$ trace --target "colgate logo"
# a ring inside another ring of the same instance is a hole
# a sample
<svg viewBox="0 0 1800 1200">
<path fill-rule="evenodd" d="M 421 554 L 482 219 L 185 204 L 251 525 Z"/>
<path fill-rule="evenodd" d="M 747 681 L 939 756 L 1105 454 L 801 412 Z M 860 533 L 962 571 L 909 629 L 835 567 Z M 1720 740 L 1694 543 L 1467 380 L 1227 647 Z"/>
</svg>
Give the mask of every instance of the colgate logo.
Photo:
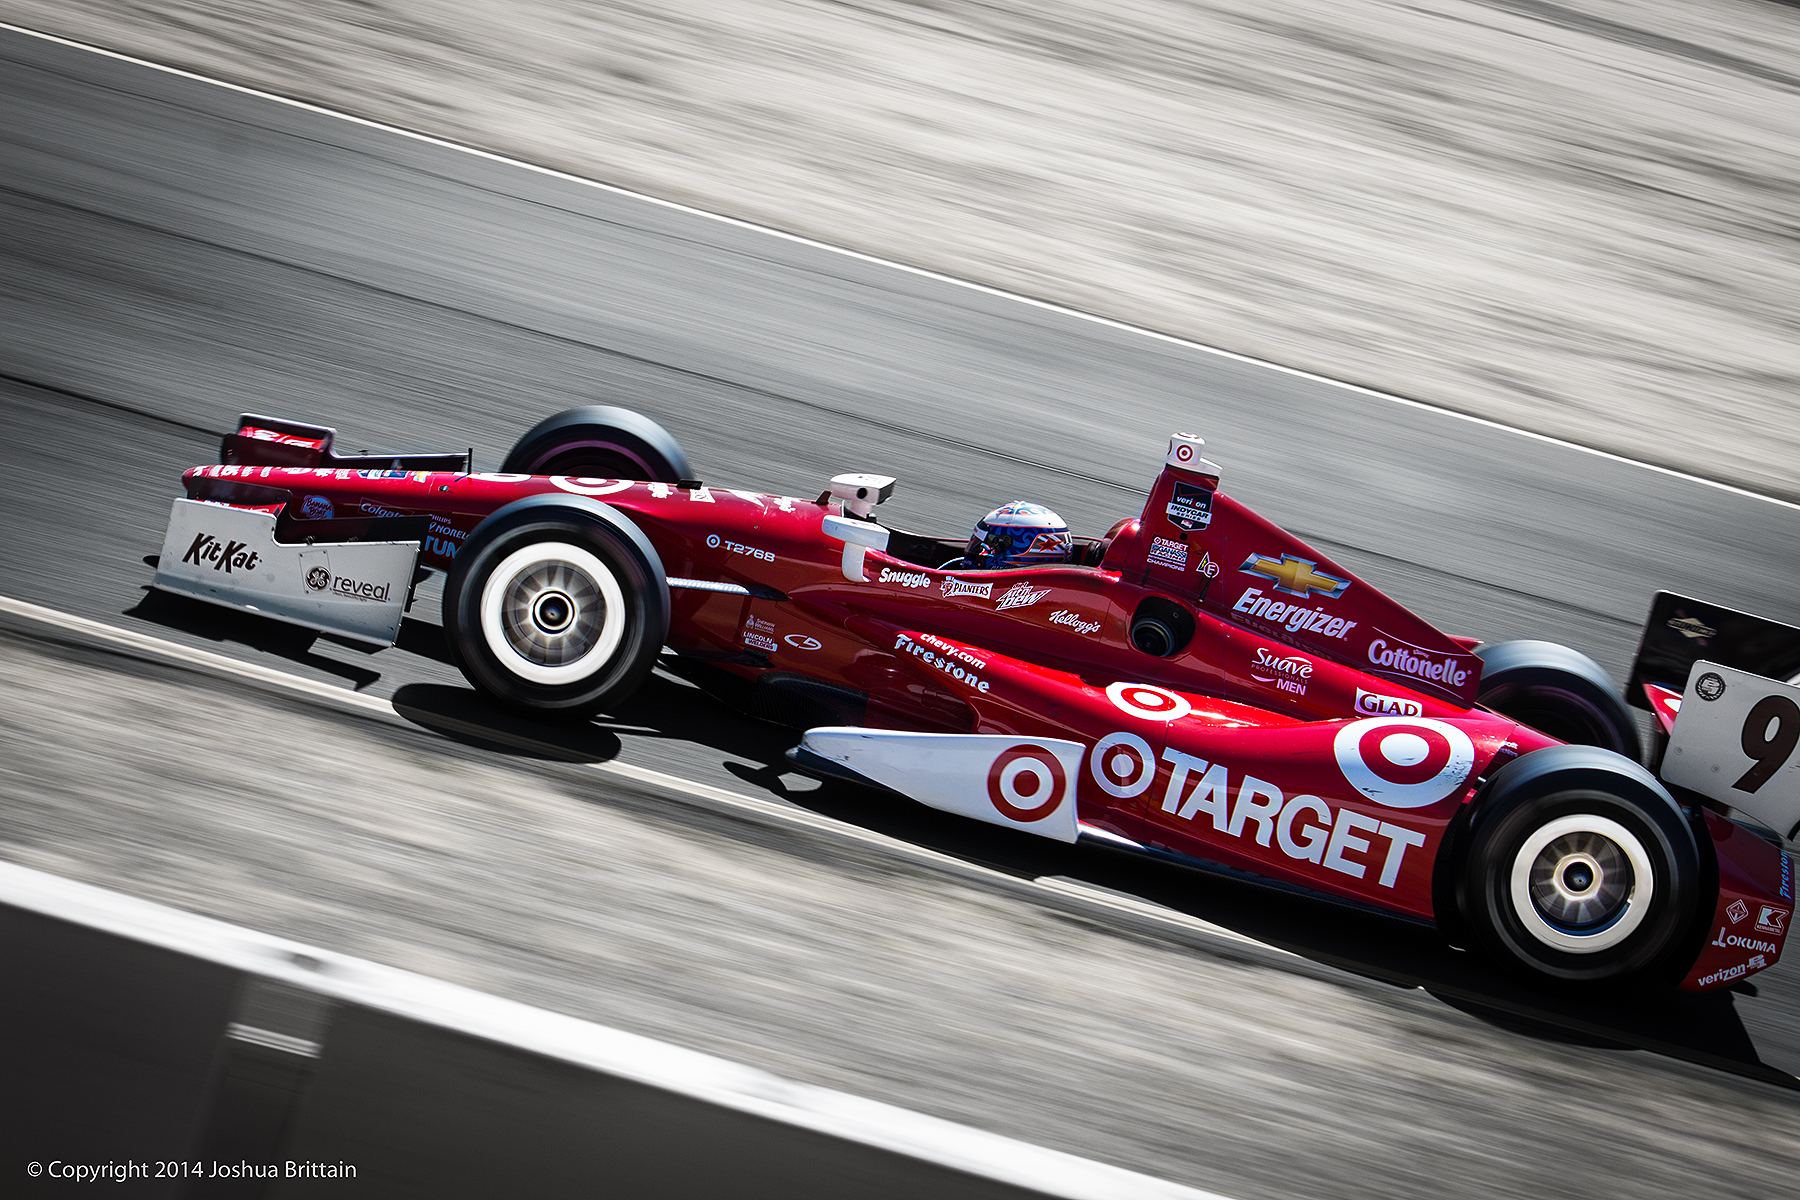
<svg viewBox="0 0 1800 1200">
<path fill-rule="evenodd" d="M 1466 665 L 1472 656 L 1444 654 L 1423 649 L 1377 630 L 1378 635 L 1369 645 L 1368 660 L 1378 672 L 1405 676 L 1432 682 L 1453 690 L 1461 689 L 1472 673 Z"/>
<path fill-rule="evenodd" d="M 1277 675 L 1301 681 L 1309 679 L 1314 669 L 1314 663 L 1300 655 L 1279 656 L 1260 646 L 1255 653 L 1251 676 L 1261 682 L 1272 682 Z M 1259 670 L 1270 674 L 1256 674 Z"/>
</svg>

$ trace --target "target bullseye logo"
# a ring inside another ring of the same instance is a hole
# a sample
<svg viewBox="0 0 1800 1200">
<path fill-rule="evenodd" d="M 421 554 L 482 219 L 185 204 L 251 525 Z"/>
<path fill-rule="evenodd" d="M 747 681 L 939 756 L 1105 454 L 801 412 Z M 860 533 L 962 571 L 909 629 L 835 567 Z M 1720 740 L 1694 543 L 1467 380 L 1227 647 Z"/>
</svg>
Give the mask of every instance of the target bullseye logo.
<svg viewBox="0 0 1800 1200">
<path fill-rule="evenodd" d="M 987 784 L 989 799 L 996 810 L 1013 821 L 1034 822 L 1049 816 L 1059 808 L 1067 786 L 1067 778 L 1062 764 L 1050 750 L 1038 745 L 1026 743 L 1011 747 L 998 756 L 989 770 Z"/>
<path fill-rule="evenodd" d="M 1192 706 L 1184 697 L 1166 689 L 1142 683 L 1116 682 L 1105 688 L 1107 697 L 1121 711 L 1141 719 L 1165 722 L 1171 722 L 1192 713 Z"/>
<path fill-rule="evenodd" d="M 1387 807 L 1406 809 L 1429 806 L 1457 792 L 1466 782 L 1474 765 L 1474 746 L 1466 732 L 1446 722 L 1429 719 L 1376 718 L 1354 721 L 1342 728 L 1334 738 L 1335 758 L 1347 781 L 1360 793 Z"/>
<path fill-rule="evenodd" d="M 1149 743 L 1137 735 L 1121 731 L 1107 735 L 1095 743 L 1089 758 L 1090 773 L 1098 786 L 1111 796 L 1123 799 L 1138 796 L 1149 788 L 1156 775 L 1156 756 Z"/>
<path fill-rule="evenodd" d="M 633 486 L 632 481 L 587 477 L 552 476 L 551 480 L 554 485 L 563 490 L 585 496 L 599 496 L 613 494 L 627 489 Z"/>
<path fill-rule="evenodd" d="M 1194 452 L 1193 447 L 1188 444 L 1180 444 L 1176 450 L 1176 456 L 1179 461 L 1186 463 L 1192 460 Z"/>
</svg>

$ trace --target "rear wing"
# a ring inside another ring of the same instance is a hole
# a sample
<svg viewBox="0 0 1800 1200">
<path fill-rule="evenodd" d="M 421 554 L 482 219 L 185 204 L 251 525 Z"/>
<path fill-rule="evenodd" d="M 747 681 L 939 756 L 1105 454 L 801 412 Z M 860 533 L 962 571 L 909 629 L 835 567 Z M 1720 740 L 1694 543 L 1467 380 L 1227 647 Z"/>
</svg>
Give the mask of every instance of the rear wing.
<svg viewBox="0 0 1800 1200">
<path fill-rule="evenodd" d="M 338 455 L 334 450 L 335 432 L 333 428 L 253 414 L 240 414 L 235 431 L 222 437 L 220 452 L 222 464 L 239 466 L 300 467 L 335 469 L 453 471 L 472 470 L 472 450 L 468 453 L 417 453 Z"/>
<path fill-rule="evenodd" d="M 1654 598 L 1626 688 L 1628 703 L 1655 712 L 1645 685 L 1654 685 L 1678 694 L 1685 691 L 1693 665 L 1700 659 L 1782 682 L 1800 682 L 1800 628 L 1669 592 L 1659 592 Z"/>
</svg>

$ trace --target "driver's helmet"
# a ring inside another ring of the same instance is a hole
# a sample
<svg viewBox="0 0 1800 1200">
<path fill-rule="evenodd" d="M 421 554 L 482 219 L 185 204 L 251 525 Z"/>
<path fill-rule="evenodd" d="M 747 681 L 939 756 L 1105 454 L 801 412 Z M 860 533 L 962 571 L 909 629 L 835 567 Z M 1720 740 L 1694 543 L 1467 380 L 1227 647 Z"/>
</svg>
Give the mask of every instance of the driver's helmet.
<svg viewBox="0 0 1800 1200">
<path fill-rule="evenodd" d="M 975 525 L 965 551 L 965 568 L 988 569 L 1069 562 L 1072 551 L 1072 539 L 1068 527 L 1057 514 L 1045 506 L 1023 501 L 1015 501 L 993 510 Z"/>
</svg>

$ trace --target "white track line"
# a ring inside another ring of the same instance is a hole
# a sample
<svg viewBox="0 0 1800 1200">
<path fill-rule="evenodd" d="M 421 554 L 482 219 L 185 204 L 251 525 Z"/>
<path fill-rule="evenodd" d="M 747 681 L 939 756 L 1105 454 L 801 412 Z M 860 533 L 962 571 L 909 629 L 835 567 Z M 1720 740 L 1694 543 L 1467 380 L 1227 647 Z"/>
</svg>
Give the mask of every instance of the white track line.
<svg viewBox="0 0 1800 1200">
<path fill-rule="evenodd" d="M 1800 504 L 1725 483 L 1425 402 L 1388 393 L 1046 301 L 675 202 L 425 134 L 164 65 L 0 21 L 0 29 L 35 38 L 202 83 L 547 177 L 597 190 L 942 283 L 1191 350 L 1417 410 L 1470 423 L 1744 497 L 1800 512 Z"/>
<path fill-rule="evenodd" d="M 802 808 L 747 795 L 629 763 L 612 761 L 579 764 L 604 774 L 687 796 L 771 822 L 863 844 L 891 857 L 898 857 L 1003 890 L 1021 893 L 1042 902 L 1059 898 L 1222 940 L 1247 945 L 1277 955 L 1294 957 L 1293 953 L 1208 921 L 1143 900 L 1118 895 L 1066 879 L 1018 877 Z M 0 611 L 165 661 L 187 664 L 261 685 L 320 699 L 417 729 L 422 728 L 386 700 L 201 649 L 186 646 L 0 594 Z M 526 742 L 500 733 L 464 725 L 465 731 L 495 741 Z M 558 748 L 543 743 L 540 747 L 554 754 Z"/>
</svg>

